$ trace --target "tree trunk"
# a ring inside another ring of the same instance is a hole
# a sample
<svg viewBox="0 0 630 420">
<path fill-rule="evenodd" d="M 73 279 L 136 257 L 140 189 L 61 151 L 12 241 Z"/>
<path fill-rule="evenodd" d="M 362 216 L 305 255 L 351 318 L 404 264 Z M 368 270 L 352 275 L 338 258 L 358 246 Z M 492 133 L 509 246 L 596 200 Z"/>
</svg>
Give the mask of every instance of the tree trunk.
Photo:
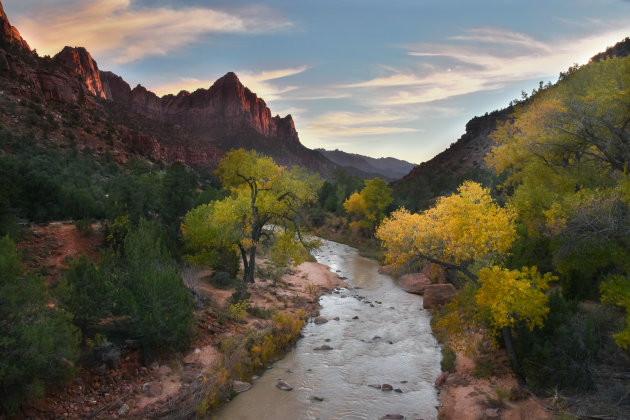
<svg viewBox="0 0 630 420">
<path fill-rule="evenodd" d="M 504 327 L 501 329 L 504 342 L 509 359 L 516 374 L 517 380 L 521 387 L 525 385 L 525 383 L 521 375 L 520 365 L 514 346 L 510 327 Z"/>
<path fill-rule="evenodd" d="M 250 265 L 248 262 L 247 252 L 239 243 L 239 248 L 243 262 L 243 282 L 247 284 L 250 269 Z"/>
<path fill-rule="evenodd" d="M 254 283 L 255 262 L 256 254 L 256 247 L 251 247 L 249 251 L 250 255 L 249 256 L 249 269 L 247 275 L 247 277 L 245 277 L 245 282 L 248 283 Z"/>
</svg>

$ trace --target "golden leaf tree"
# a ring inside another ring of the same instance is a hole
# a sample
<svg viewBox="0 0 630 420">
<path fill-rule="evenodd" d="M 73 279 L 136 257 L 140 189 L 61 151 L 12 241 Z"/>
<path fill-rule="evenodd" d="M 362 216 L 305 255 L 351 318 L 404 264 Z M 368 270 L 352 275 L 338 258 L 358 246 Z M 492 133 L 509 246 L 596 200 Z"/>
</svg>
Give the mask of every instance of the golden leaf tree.
<svg viewBox="0 0 630 420">
<path fill-rule="evenodd" d="M 275 247 L 275 255 L 290 255 L 292 262 L 298 262 L 305 253 L 298 250 L 310 245 L 300 234 L 301 219 L 300 208 L 316 199 L 321 182 L 317 175 L 308 174 L 304 168 L 294 168 L 290 170 L 277 164 L 270 158 L 256 152 L 239 149 L 228 152 L 221 161 L 216 172 L 224 186 L 230 190 L 231 195 L 222 200 L 199 206 L 188 213 L 182 225 L 182 232 L 188 248 L 194 250 L 210 250 L 221 247 L 236 247 L 239 251 L 243 262 L 244 270 L 243 279 L 245 283 L 253 283 L 257 248 L 268 233 L 266 227 L 280 230 L 278 243 Z"/>
<path fill-rule="evenodd" d="M 508 353 L 513 364 L 518 368 L 518 360 L 512 344 L 510 329 L 517 320 L 525 320 L 530 327 L 541 326 L 548 311 L 545 290 L 550 276 L 539 277 L 536 268 L 524 268 L 520 271 L 503 269 L 497 266 L 506 255 L 516 237 L 514 222 L 515 213 L 509 208 L 501 208 L 492 198 L 488 190 L 476 182 L 467 181 L 460 186 L 457 194 L 439 198 L 435 206 L 419 214 L 412 214 L 404 209 L 396 211 L 378 227 L 376 234 L 386 249 L 386 262 L 397 266 L 423 261 L 434 263 L 444 267 L 457 270 L 481 286 L 477 294 L 477 305 L 495 330 L 502 331 Z"/>
</svg>

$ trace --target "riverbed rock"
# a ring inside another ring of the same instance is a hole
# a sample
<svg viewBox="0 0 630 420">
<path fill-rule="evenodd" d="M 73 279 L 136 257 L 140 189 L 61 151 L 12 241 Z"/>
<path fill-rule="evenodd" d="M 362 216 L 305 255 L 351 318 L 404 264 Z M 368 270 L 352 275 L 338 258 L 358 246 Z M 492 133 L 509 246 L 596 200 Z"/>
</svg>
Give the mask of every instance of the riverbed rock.
<svg viewBox="0 0 630 420">
<path fill-rule="evenodd" d="M 292 391 L 293 389 L 293 387 L 285 381 L 281 379 L 280 378 L 276 384 L 276 387 L 282 390 L 287 391 Z"/>
<path fill-rule="evenodd" d="M 396 273 L 396 269 L 394 265 L 386 265 L 379 268 L 378 271 L 381 274 L 389 275 L 390 276 L 395 277 Z"/>
<path fill-rule="evenodd" d="M 398 414 L 388 414 L 386 415 L 381 417 L 379 420 L 405 420 L 405 416 Z"/>
<path fill-rule="evenodd" d="M 370 384 L 367 386 L 373 388 L 377 389 L 381 389 L 381 385 L 379 384 Z"/>
<path fill-rule="evenodd" d="M 412 273 L 401 276 L 397 282 L 397 284 L 400 288 L 409 293 L 416 294 L 423 294 L 426 287 L 432 284 L 432 283 L 429 277 L 422 273 Z"/>
<path fill-rule="evenodd" d="M 381 390 L 384 391 L 391 391 L 393 390 L 393 386 L 385 383 L 381 385 Z"/>
<path fill-rule="evenodd" d="M 320 402 L 324 401 L 324 398 L 320 396 L 312 396 L 312 400 Z"/>
<path fill-rule="evenodd" d="M 435 388 L 441 388 L 442 386 L 446 381 L 449 375 L 449 372 L 444 372 L 436 379 L 434 384 Z"/>
<path fill-rule="evenodd" d="M 423 304 L 423 308 L 435 308 L 439 306 L 443 305 L 448 302 L 457 295 L 457 291 L 452 284 L 436 284 L 427 286 L 424 291 Z"/>
<path fill-rule="evenodd" d="M 248 391 L 253 386 L 249 383 L 235 380 L 233 383 L 233 391 L 240 393 Z"/>
<path fill-rule="evenodd" d="M 330 350 L 334 349 L 330 346 L 325 344 L 318 347 L 315 347 L 314 350 Z"/>
<path fill-rule="evenodd" d="M 319 316 L 315 318 L 314 321 L 315 324 L 323 324 L 328 322 L 328 319 L 322 316 Z"/>
</svg>

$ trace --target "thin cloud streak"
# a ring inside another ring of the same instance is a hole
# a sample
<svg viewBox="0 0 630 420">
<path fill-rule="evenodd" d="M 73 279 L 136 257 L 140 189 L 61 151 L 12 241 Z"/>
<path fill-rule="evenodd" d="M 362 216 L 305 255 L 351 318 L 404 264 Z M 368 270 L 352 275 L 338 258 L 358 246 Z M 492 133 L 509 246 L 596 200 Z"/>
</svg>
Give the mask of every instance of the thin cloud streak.
<svg viewBox="0 0 630 420">
<path fill-rule="evenodd" d="M 536 78 L 548 78 L 567 68 L 574 62 L 584 63 L 593 55 L 602 50 L 602 46 L 613 43 L 627 35 L 627 31 L 613 31 L 582 38 L 553 43 L 543 43 L 523 34 L 489 28 L 468 31 L 470 35 L 449 38 L 456 41 L 464 41 L 473 45 L 454 45 L 448 44 L 426 45 L 418 49 L 410 49 L 407 54 L 413 57 L 442 57 L 456 63 L 456 65 L 436 67 L 426 72 L 426 65 L 419 70 L 392 70 L 394 74 L 357 83 L 346 85 L 346 89 L 367 88 L 373 90 L 373 99 L 384 105 L 396 105 L 433 102 L 476 92 L 500 89 L 510 83 Z M 523 48 L 515 50 L 513 45 L 522 45 Z M 503 49 L 496 48 L 503 45 Z"/>
<path fill-rule="evenodd" d="M 321 115 L 306 123 L 306 128 L 310 137 L 325 138 L 364 136 L 414 132 L 419 130 L 413 128 L 388 125 L 403 122 L 407 122 L 415 119 L 415 117 L 400 113 L 391 113 L 384 111 L 367 111 L 365 112 L 330 112 Z"/>
<path fill-rule="evenodd" d="M 134 9 L 130 0 L 99 0 L 81 1 L 77 0 L 54 8 L 40 8 L 36 15 L 15 21 L 20 30 L 41 53 L 53 55 L 69 43 L 84 46 L 93 53 L 117 63 L 125 63 L 151 55 L 163 55 L 180 47 L 196 41 L 200 36 L 208 34 L 257 34 L 282 30 L 291 26 L 290 22 L 274 13 L 265 6 L 254 6 L 227 11 L 200 7 L 192 7 L 177 9 L 165 7 Z M 46 25 L 41 25 L 42 20 L 46 20 Z"/>
</svg>

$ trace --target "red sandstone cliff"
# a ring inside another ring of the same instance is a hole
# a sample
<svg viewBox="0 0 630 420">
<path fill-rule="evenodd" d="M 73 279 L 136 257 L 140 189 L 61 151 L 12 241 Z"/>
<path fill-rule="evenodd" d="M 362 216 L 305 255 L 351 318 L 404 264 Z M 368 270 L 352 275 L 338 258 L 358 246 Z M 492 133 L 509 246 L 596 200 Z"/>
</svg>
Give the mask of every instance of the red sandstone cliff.
<svg viewBox="0 0 630 420">
<path fill-rule="evenodd" d="M 30 48 L 28 44 L 21 36 L 19 32 L 15 27 L 11 25 L 4 11 L 2 4 L 0 2 L 0 39 L 9 44 L 15 45 L 30 51 Z"/>
<path fill-rule="evenodd" d="M 100 73 L 96 62 L 85 48 L 81 47 L 72 48 L 66 45 L 63 50 L 56 55 L 53 60 L 70 72 L 78 76 L 83 82 L 92 95 L 105 99 L 106 95 L 103 89 L 100 77 Z"/>
<path fill-rule="evenodd" d="M 123 79 L 113 73 L 100 71 L 96 62 L 84 47 L 66 47 L 52 59 L 38 57 L 32 53 L 17 31 L 9 22 L 0 3 L 0 75 L 11 81 L 9 90 L 18 96 L 32 98 L 37 97 L 74 107 L 78 105 L 83 109 L 97 109 L 106 115 L 117 115 L 126 121 L 114 129 L 128 149 L 147 157 L 168 161 L 182 161 L 190 164 L 215 166 L 223 152 L 235 148 L 255 149 L 272 157 L 281 165 L 301 165 L 326 176 L 339 167 L 316 151 L 310 150 L 301 144 L 291 115 L 273 117 L 265 102 L 242 84 L 234 73 L 228 73 L 217 81 L 208 89 L 199 89 L 192 93 L 183 91 L 176 95 L 167 95 L 161 98 L 140 85 L 132 89 Z"/>
</svg>

